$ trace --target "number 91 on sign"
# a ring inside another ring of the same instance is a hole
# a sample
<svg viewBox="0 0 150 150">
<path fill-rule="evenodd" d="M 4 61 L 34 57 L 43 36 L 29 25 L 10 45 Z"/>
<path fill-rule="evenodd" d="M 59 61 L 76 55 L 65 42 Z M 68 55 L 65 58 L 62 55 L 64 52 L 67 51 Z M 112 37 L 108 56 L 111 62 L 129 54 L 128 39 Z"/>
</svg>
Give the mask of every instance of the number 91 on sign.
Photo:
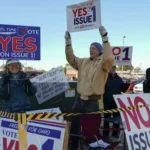
<svg viewBox="0 0 150 150">
<path fill-rule="evenodd" d="M 131 61 L 132 55 L 132 47 L 122 47 L 118 46 L 120 47 L 116 46 L 114 47 L 112 47 L 112 52 L 115 57 L 116 62 L 117 61 L 124 62 L 125 61 L 126 62 Z"/>
</svg>

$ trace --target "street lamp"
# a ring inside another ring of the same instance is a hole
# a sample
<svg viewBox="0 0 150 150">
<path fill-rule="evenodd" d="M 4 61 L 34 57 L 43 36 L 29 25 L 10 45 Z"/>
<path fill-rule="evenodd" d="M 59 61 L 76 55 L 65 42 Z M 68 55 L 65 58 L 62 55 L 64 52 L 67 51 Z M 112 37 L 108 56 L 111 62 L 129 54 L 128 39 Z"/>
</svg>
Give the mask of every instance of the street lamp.
<svg viewBox="0 0 150 150">
<path fill-rule="evenodd" d="M 123 47 L 124 45 L 124 44 L 126 36 L 123 36 Z"/>
</svg>

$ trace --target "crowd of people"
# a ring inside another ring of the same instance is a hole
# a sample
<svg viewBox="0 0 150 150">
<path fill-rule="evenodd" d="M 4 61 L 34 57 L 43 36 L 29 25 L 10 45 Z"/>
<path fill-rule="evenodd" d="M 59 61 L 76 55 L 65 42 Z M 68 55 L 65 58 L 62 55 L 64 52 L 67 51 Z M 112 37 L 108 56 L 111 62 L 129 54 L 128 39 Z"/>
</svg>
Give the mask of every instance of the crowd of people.
<svg viewBox="0 0 150 150">
<path fill-rule="evenodd" d="M 66 30 L 65 37 L 65 42 L 66 46 L 65 48 L 66 58 L 70 65 L 78 71 L 78 77 L 77 83 L 77 91 L 78 95 L 72 109 L 72 112 L 81 113 L 86 113 L 99 111 L 99 104 L 98 100 L 103 96 L 104 109 L 108 110 L 117 108 L 113 95 L 118 94 L 125 92 L 128 88 L 130 84 L 130 79 L 125 84 L 122 79 L 116 72 L 116 66 L 114 66 L 114 57 L 112 53 L 111 48 L 108 37 L 108 33 L 103 26 L 99 28 L 99 32 L 102 39 L 102 46 L 99 42 L 94 42 L 90 44 L 90 58 L 80 58 L 75 55 L 72 46 L 72 42 L 70 33 Z M 13 113 L 17 113 L 24 112 L 32 110 L 31 101 L 30 103 L 29 97 L 35 95 L 37 90 L 35 86 L 31 83 L 29 77 L 22 69 L 22 64 L 17 60 L 8 60 L 6 63 L 4 73 L 0 81 L 0 99 L 4 100 L 3 107 L 3 111 Z M 72 120 L 71 133 L 76 135 L 80 135 L 80 121 L 79 117 L 73 117 Z M 146 74 L 146 79 L 143 84 L 143 89 L 144 93 L 150 93 L 150 69 L 147 69 Z M 76 136 L 71 139 L 71 149 L 76 150 L 78 147 L 79 140 Z M 104 131 L 103 134 L 105 137 L 109 137 L 109 131 Z M 119 137 L 119 132 L 114 132 L 111 134 L 115 137 Z M 104 128 L 109 128 L 109 122 L 104 122 Z M 105 114 L 104 118 L 111 118 L 110 114 Z M 112 117 L 118 117 L 119 113 L 115 113 Z M 114 128 L 119 128 L 120 125 L 114 124 Z M 90 123 L 92 128 L 92 120 Z"/>
</svg>

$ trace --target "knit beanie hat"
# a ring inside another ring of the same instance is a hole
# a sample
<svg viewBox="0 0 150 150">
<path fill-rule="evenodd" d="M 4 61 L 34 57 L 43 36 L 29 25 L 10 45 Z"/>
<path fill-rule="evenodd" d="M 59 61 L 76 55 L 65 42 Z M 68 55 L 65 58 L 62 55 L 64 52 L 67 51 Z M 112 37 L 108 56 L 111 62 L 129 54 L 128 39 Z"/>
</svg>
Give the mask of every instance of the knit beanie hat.
<svg viewBox="0 0 150 150">
<path fill-rule="evenodd" d="M 90 45 L 94 45 L 98 50 L 101 55 L 103 52 L 103 50 L 102 52 L 103 48 L 101 44 L 97 42 L 94 42 Z"/>
<path fill-rule="evenodd" d="M 116 69 L 117 68 L 116 65 L 112 65 L 114 66 L 111 68 Z"/>
</svg>

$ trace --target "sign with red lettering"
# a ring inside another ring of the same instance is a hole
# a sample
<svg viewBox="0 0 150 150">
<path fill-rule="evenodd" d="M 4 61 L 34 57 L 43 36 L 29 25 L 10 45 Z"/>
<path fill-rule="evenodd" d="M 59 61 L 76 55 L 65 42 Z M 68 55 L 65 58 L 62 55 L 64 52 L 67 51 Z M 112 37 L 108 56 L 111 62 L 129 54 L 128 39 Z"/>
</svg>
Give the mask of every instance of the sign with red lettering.
<svg viewBox="0 0 150 150">
<path fill-rule="evenodd" d="M 85 30 L 95 29 L 100 27 L 101 25 L 101 23 L 100 0 L 88 0 L 88 1 L 77 4 L 72 5 L 68 6 L 67 7 L 67 30 L 70 32 L 75 32 Z"/>
<path fill-rule="evenodd" d="M 119 65 L 117 66 L 121 65 L 125 65 L 130 66 L 132 65 L 132 55 L 133 47 L 131 46 L 124 47 L 126 46 L 122 47 L 123 46 L 113 46 L 112 48 L 112 52 L 115 58 L 115 65 Z"/>
<path fill-rule="evenodd" d="M 9 25 L 1 25 L 0 23 L 0 58 L 1 60 L 10 59 L 29 60 L 40 60 L 40 27 L 27 26 Z"/>
<path fill-rule="evenodd" d="M 122 121 L 124 125 L 124 129 L 126 134 L 126 137 L 128 145 L 128 149 L 131 150 L 149 150 L 150 148 L 150 141 L 149 143 L 150 135 L 150 107 L 148 106 L 149 107 L 145 107 L 133 110 L 128 110 L 124 112 L 121 113 L 121 115 Z M 135 106 L 142 105 L 150 104 L 150 99 L 149 101 L 150 95 L 150 94 L 125 94 L 121 95 L 114 95 L 115 100 L 118 107 L 119 108 L 123 108 L 131 106 Z"/>
<path fill-rule="evenodd" d="M 61 150 L 63 149 L 64 139 L 66 127 L 66 122 L 65 122 L 58 120 L 44 119 L 40 119 L 42 120 L 36 120 L 28 121 L 27 124 L 27 150 Z M 21 150 L 21 148 L 19 148 L 18 133 L 18 123 L 12 120 L 5 118 L 0 118 L 0 150 Z M 36 112 L 36 111 L 34 112 L 35 114 Z M 34 113 L 33 112 L 29 112 L 32 113 Z M 42 109 L 40 112 L 41 113 Z"/>
</svg>

